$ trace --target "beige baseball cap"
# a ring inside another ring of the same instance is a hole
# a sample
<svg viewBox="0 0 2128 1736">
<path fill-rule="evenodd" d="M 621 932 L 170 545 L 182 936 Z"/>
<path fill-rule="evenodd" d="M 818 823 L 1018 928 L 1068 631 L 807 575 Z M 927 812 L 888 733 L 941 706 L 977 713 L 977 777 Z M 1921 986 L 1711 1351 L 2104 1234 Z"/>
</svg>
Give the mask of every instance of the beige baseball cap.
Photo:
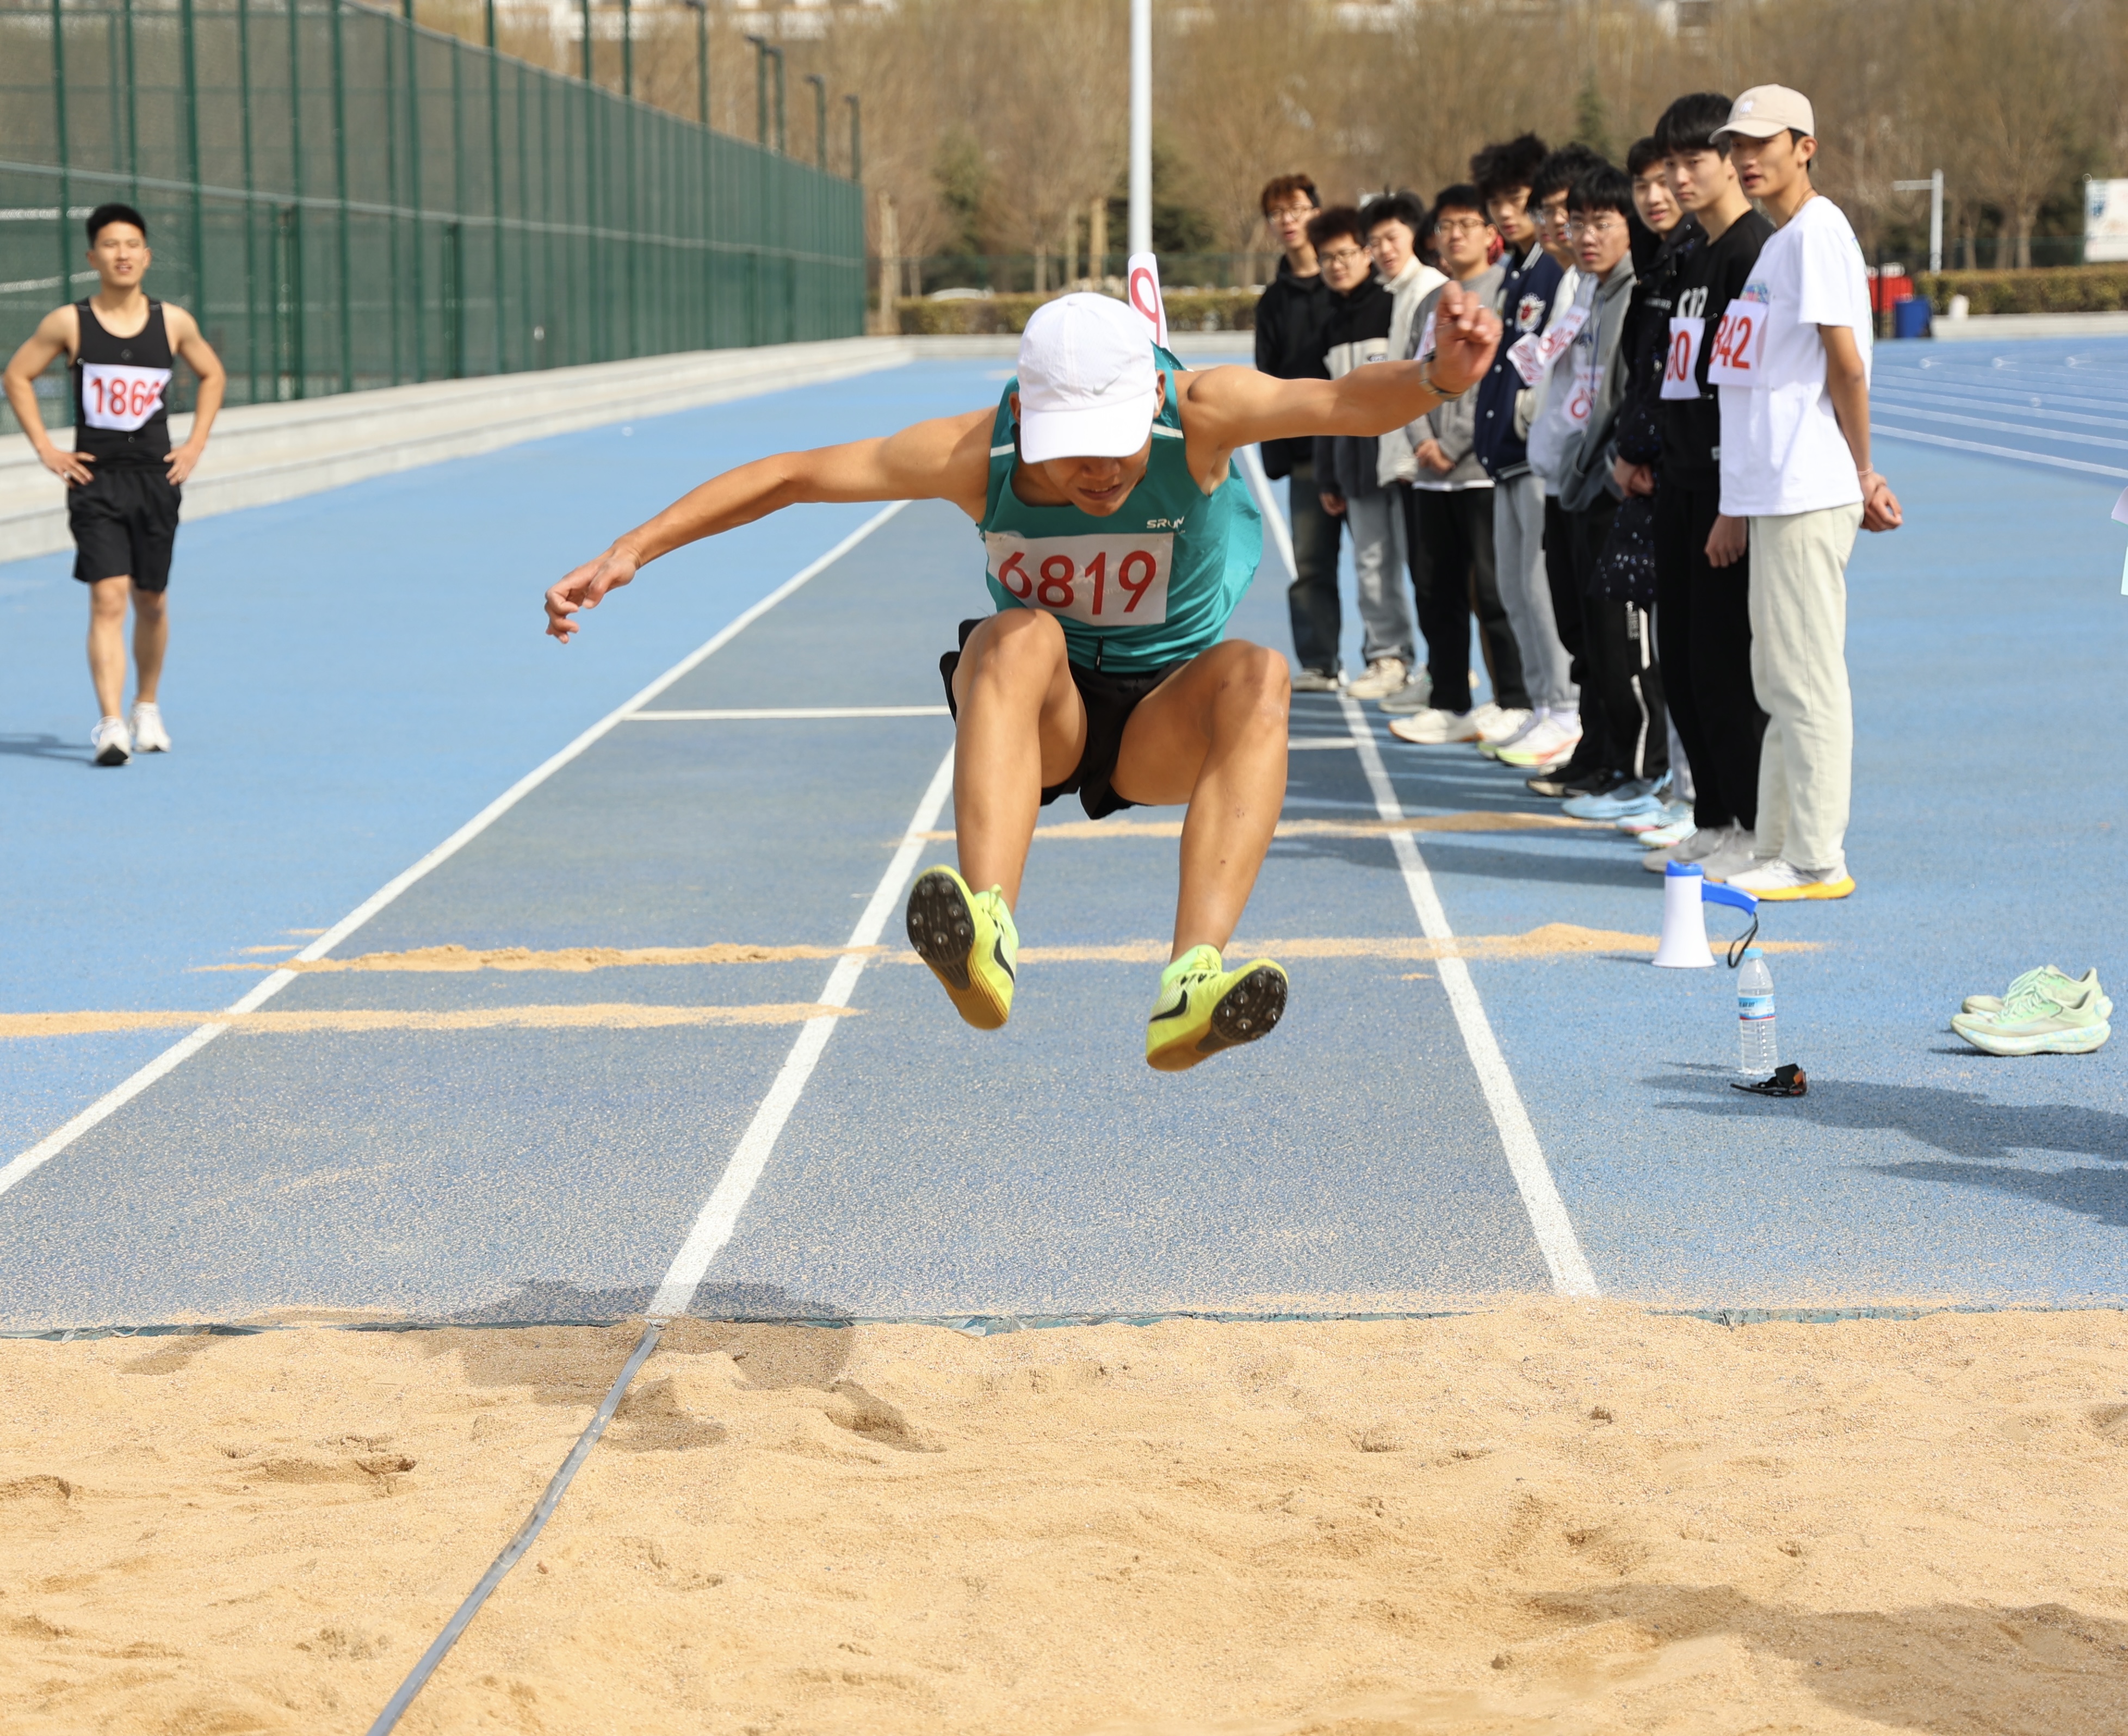
<svg viewBox="0 0 2128 1736">
<path fill-rule="evenodd" d="M 1712 135 L 1717 140 L 1728 134 L 1763 139 L 1792 129 L 1807 137 L 1815 137 L 1814 112 L 1809 99 L 1796 90 L 1777 85 L 1765 85 L 1749 88 L 1735 100 L 1728 121 Z"/>
</svg>

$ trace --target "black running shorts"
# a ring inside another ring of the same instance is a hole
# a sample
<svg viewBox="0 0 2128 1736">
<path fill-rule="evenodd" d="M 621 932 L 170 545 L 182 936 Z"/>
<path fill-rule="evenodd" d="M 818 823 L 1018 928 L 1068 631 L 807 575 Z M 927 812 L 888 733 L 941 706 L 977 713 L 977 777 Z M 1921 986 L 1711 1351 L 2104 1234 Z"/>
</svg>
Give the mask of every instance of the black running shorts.
<svg viewBox="0 0 2128 1736">
<path fill-rule="evenodd" d="M 68 489 L 69 527 L 78 550 L 74 576 L 85 583 L 129 575 L 135 589 L 159 594 L 167 587 L 183 493 L 160 467 L 127 466 L 105 470 L 99 464 L 88 483 Z"/>
<path fill-rule="evenodd" d="M 1079 763 L 1061 784 L 1043 790 L 1041 801 L 1046 806 L 1061 796 L 1076 792 L 1089 818 L 1097 819 L 1137 804 L 1117 794 L 1111 784 L 1126 723 L 1137 705 L 1190 658 L 1157 670 L 1129 673 L 1114 672 L 1071 664 L 1071 671 L 1087 716 L 1087 733 Z M 949 709 L 957 717 L 952 684 L 962 652 L 943 653 L 939 662 Z M 962 647 L 983 620 L 961 621 L 957 637 Z"/>
</svg>

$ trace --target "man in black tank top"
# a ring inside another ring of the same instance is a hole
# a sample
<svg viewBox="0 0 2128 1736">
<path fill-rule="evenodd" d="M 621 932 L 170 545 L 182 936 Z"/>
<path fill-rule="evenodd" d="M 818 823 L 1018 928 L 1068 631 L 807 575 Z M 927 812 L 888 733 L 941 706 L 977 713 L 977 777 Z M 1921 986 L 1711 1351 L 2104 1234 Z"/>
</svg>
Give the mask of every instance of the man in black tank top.
<svg viewBox="0 0 2128 1736">
<path fill-rule="evenodd" d="M 151 260 L 141 214 L 124 204 L 103 204 L 88 217 L 88 259 L 100 277 L 97 294 L 50 313 L 10 360 L 0 384 L 42 463 L 66 482 L 69 524 L 78 549 L 74 576 L 91 588 L 88 662 L 102 714 L 90 738 L 97 765 L 122 766 L 135 751 L 167 751 L 170 745 L 156 700 L 169 632 L 164 600 L 183 484 L 198 462 L 224 395 L 225 372 L 189 313 L 145 296 L 140 282 Z M 36 404 L 33 382 L 62 353 L 71 364 L 75 449 L 64 452 L 51 440 Z M 192 431 L 183 445 L 172 448 L 166 401 L 176 358 L 181 355 L 198 378 Z M 125 671 L 124 623 L 129 595 L 134 608 L 137 700 L 131 726 L 121 713 Z"/>
</svg>

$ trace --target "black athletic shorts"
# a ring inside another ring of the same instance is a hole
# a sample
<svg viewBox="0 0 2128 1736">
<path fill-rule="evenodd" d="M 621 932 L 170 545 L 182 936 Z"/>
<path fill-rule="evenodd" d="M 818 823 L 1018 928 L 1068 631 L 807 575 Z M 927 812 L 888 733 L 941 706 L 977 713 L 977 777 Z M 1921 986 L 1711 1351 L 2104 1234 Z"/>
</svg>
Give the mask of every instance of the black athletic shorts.
<svg viewBox="0 0 2128 1736">
<path fill-rule="evenodd" d="M 163 593 L 168 585 L 183 490 L 170 481 L 161 466 L 104 468 L 97 465 L 89 482 L 68 489 L 69 527 L 78 550 L 74 576 L 85 583 L 129 575 L 136 589 Z"/>
<path fill-rule="evenodd" d="M 1121 673 L 1069 665 L 1086 714 L 1088 729 L 1079 763 L 1061 784 L 1043 790 L 1040 801 L 1046 806 L 1066 794 L 1078 793 L 1084 811 L 1094 820 L 1138 804 L 1118 795 L 1111 783 L 1127 722 L 1137 705 L 1189 658 L 1154 671 Z M 952 685 L 962 651 L 943 653 L 939 662 L 950 711 L 957 715 Z M 970 619 L 959 623 L 958 641 L 962 647 L 983 620 Z"/>
</svg>

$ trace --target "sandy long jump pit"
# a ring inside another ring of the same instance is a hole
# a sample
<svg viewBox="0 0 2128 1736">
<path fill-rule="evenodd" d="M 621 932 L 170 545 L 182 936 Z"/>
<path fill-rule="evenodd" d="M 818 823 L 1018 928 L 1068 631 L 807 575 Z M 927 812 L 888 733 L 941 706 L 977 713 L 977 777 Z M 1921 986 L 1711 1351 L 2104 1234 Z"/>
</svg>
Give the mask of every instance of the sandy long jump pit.
<svg viewBox="0 0 2128 1736">
<path fill-rule="evenodd" d="M 409 1732 L 1204 1732 L 1365 1736 L 1427 1732 L 2128 1732 L 2128 1317 L 2114 1311 L 1997 1313 L 1732 1327 L 1617 1305 L 1537 1302 L 1427 1321 L 1071 1327 L 978 1338 L 933 1326 L 672 1326 L 540 1539 L 475 1620 L 399 1727 Z M 625 1326 L 0 1342 L 0 1730 L 361 1733 L 530 1510 L 639 1337 Z"/>
</svg>

